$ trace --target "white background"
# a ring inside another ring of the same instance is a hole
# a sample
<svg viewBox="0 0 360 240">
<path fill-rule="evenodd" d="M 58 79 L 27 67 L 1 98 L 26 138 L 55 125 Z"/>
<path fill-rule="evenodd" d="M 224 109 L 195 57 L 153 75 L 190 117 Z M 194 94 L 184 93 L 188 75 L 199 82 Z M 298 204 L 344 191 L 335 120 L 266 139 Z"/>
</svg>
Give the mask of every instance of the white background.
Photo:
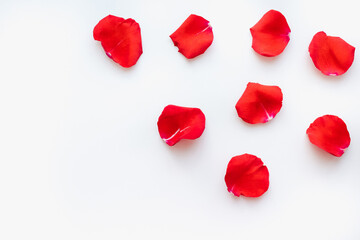
<svg viewBox="0 0 360 240">
<path fill-rule="evenodd" d="M 87 239 L 302 239 L 351 240 L 360 239 L 360 147 L 360 111 L 359 107 L 360 73 L 359 51 L 360 47 L 359 15 L 357 1 L 305 0 L 297 1 L 241 0 L 227 1 L 193 0 L 171 1 L 164 0 L 34 1 L 0 1 L 0 240 L 31 239 Z M 123 69 L 106 56 L 99 42 L 93 40 L 92 31 L 97 22 L 108 14 L 134 18 L 141 26 L 144 53 L 132 69 Z M 270 172 L 270 188 L 262 197 L 255 199 L 233 197 L 226 189 L 224 178 L 227 164 L 231 157 L 244 153 L 254 154 L 263 159 Z M 236 114 L 235 105 L 249 81 L 281 86 L 284 96 L 283 108 L 270 123 L 255 126 L 244 123 Z M 197 141 L 181 141 L 173 147 L 167 146 L 158 135 L 156 122 L 163 108 L 169 104 L 201 108 L 208 119 L 205 131 Z M 338 77 L 325 77 L 314 67 L 307 50 L 313 35 L 322 30 L 330 35 L 339 36 L 357 48 L 353 65 L 345 75 Z M 250 28 L 270 9 L 279 10 L 285 15 L 292 31 L 290 43 L 280 56 L 270 59 L 259 56 L 251 48 Z M 314 119 L 325 114 L 336 114 L 346 122 L 352 139 L 349 149 L 341 158 L 336 158 L 310 144 L 305 133 L 308 126 Z M 178 52 L 168 37 L 192 12 L 209 20 L 214 30 L 214 42 L 205 54 L 189 61 Z"/>
</svg>

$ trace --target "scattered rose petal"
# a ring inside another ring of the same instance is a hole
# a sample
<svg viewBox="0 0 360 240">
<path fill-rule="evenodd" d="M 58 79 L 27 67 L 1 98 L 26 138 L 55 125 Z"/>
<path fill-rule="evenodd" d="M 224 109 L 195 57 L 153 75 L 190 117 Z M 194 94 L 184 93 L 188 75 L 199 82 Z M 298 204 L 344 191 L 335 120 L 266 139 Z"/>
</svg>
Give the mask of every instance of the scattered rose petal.
<svg viewBox="0 0 360 240">
<path fill-rule="evenodd" d="M 280 110 L 282 106 L 283 95 L 281 89 L 277 86 L 269 86 L 263 85 L 256 83 L 249 82 L 243 94 L 240 98 L 235 106 L 239 117 L 241 118 L 246 122 L 251 124 L 262 123 L 267 122 L 276 116 L 276 115 Z"/>
<path fill-rule="evenodd" d="M 247 154 L 237 156 L 233 157 L 228 164 L 226 173 L 225 177 L 225 181 L 229 192 L 231 192 L 236 196 L 243 195 L 247 197 L 258 197 L 264 194 L 268 190 L 269 184 L 269 173 L 267 167 L 263 163 L 260 158 L 253 155 Z"/>
<path fill-rule="evenodd" d="M 344 121 L 338 117 L 333 115 L 324 115 L 324 116 L 317 118 L 309 127 L 306 132 L 308 136 L 311 143 L 326 151 L 335 156 L 340 157 L 349 146 L 350 144 L 350 136 L 346 125 Z"/>
<path fill-rule="evenodd" d="M 133 66 L 137 62 L 139 58 L 142 53 L 142 47 L 140 27 L 138 23 L 131 18 L 127 19 L 122 18 L 111 15 L 109 15 L 102 19 L 95 27 L 93 31 L 93 35 L 94 39 L 100 41 L 107 55 L 112 59 L 123 67 L 127 68 Z"/>
<path fill-rule="evenodd" d="M 191 14 L 179 28 L 172 34 L 170 36 L 175 46 L 179 47 L 179 52 L 183 54 L 186 58 L 190 59 L 204 53 L 208 47 L 212 44 L 213 39 L 213 35 L 212 28 L 208 21 L 202 17 L 192 14 Z"/>
<path fill-rule="evenodd" d="M 328 75 L 341 75 L 345 73 L 349 69 L 353 62 L 354 56 L 355 48 L 349 44 L 339 37 L 327 36 L 325 32 L 319 32 L 315 34 L 309 46 L 309 52 L 314 64 L 323 74 Z"/>
<path fill-rule="evenodd" d="M 199 138 L 202 134 L 205 128 L 205 116 L 202 111 L 198 108 L 193 108 L 183 107 L 172 105 L 167 105 L 164 109 L 159 118 L 157 123 L 160 136 L 169 146 L 172 146 L 182 139 L 194 139 Z"/>
<path fill-rule="evenodd" d="M 285 17 L 279 12 L 275 10 L 270 10 L 250 29 L 253 39 L 252 43 L 252 47 L 255 51 L 261 55 L 265 56 L 270 57 L 276 56 L 283 52 L 288 43 L 290 39 L 289 35 L 291 31 L 289 27 Z"/>
</svg>

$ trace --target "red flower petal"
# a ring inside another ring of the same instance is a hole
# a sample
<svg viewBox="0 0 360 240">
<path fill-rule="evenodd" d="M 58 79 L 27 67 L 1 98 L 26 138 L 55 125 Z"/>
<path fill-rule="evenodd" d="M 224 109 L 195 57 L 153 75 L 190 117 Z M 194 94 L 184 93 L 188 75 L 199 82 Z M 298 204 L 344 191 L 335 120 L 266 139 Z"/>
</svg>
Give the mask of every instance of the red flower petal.
<svg viewBox="0 0 360 240">
<path fill-rule="evenodd" d="M 186 58 L 190 59 L 195 57 L 205 52 L 208 47 L 212 44 L 213 38 L 213 34 L 211 26 L 207 20 L 197 15 L 191 14 L 179 28 L 172 34 L 170 36 L 175 46 L 179 47 L 179 52 L 183 54 Z"/>
<path fill-rule="evenodd" d="M 323 74 L 328 75 L 340 75 L 345 73 L 349 69 L 353 62 L 355 49 L 354 47 L 350 45 L 342 39 L 338 37 L 327 36 L 325 32 L 319 32 L 315 34 L 309 46 L 309 52 L 314 64 Z"/>
<path fill-rule="evenodd" d="M 160 136 L 169 146 L 172 146 L 182 139 L 195 139 L 201 136 L 205 128 L 205 116 L 202 111 L 198 108 L 193 108 L 183 107 L 172 105 L 167 105 L 164 109 L 159 118 L 157 123 Z"/>
<path fill-rule="evenodd" d="M 281 89 L 277 86 L 269 86 L 248 82 L 247 87 L 235 106 L 239 117 L 243 119 L 246 122 L 251 124 L 262 123 L 267 122 L 276 116 L 276 115 L 280 110 L 282 106 L 283 95 Z"/>
<path fill-rule="evenodd" d="M 265 56 L 270 57 L 276 56 L 283 52 L 288 43 L 290 39 L 289 35 L 291 31 L 289 27 L 285 17 L 279 12 L 274 10 L 270 10 L 250 29 L 253 39 L 252 43 L 252 47 L 255 51 L 261 55 Z"/>
<path fill-rule="evenodd" d="M 116 62 L 122 66 L 127 68 L 133 66 L 137 62 L 139 58 L 142 53 L 142 47 L 140 27 L 138 23 L 131 18 L 125 19 L 111 15 L 109 15 L 102 19 L 95 27 L 93 31 L 93 35 L 94 39 L 100 41 L 107 55 Z"/>
<path fill-rule="evenodd" d="M 231 192 L 236 196 L 243 195 L 247 197 L 258 197 L 265 193 L 268 189 L 269 185 L 269 173 L 267 167 L 263 163 L 260 158 L 253 155 L 247 154 L 242 155 L 233 157 L 228 164 L 226 173 L 225 177 L 225 181 L 229 192 Z"/>
<path fill-rule="evenodd" d="M 345 149 L 349 147 L 350 143 L 350 136 L 346 125 L 343 120 L 336 116 L 332 115 L 324 115 L 324 116 L 317 118 L 309 127 L 306 132 L 308 136 L 311 143 L 328 152 L 338 157 L 342 156 Z"/>
</svg>

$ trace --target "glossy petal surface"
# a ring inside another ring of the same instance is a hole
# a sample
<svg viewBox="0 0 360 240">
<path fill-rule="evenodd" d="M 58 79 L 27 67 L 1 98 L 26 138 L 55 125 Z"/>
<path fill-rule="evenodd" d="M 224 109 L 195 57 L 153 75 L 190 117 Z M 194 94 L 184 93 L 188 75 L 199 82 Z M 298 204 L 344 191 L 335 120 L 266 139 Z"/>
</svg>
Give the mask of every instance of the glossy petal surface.
<svg viewBox="0 0 360 240">
<path fill-rule="evenodd" d="M 338 117 L 333 115 L 325 115 L 318 118 L 312 123 L 310 125 L 306 132 L 311 143 L 328 152 L 333 155 L 338 157 L 342 156 L 345 150 L 349 147 L 351 139 L 346 125 L 344 121 Z"/>
<path fill-rule="evenodd" d="M 339 37 L 327 36 L 325 32 L 319 32 L 315 34 L 309 46 L 309 52 L 314 64 L 323 74 L 328 75 L 341 75 L 345 73 L 349 69 L 353 62 L 354 56 L 355 48 L 349 44 Z"/>
<path fill-rule="evenodd" d="M 233 157 L 228 164 L 226 173 L 225 177 L 225 181 L 229 192 L 232 192 L 236 196 L 243 195 L 247 197 L 258 197 L 265 193 L 268 189 L 269 185 L 269 173 L 267 167 L 263 163 L 260 158 L 250 154 L 245 154 Z"/>
<path fill-rule="evenodd" d="M 283 52 L 288 43 L 290 39 L 289 35 L 291 31 L 289 27 L 285 17 L 279 12 L 275 10 L 269 10 L 250 30 L 253 39 L 252 43 L 252 47 L 255 51 L 261 55 L 265 56 L 270 57 L 276 56 Z"/>
<path fill-rule="evenodd" d="M 137 62 L 139 58 L 142 53 L 142 45 L 140 27 L 138 23 L 134 20 L 130 18 L 129 19 L 125 19 L 111 15 L 109 15 L 102 19 L 95 27 L 93 31 L 93 36 L 95 40 L 100 41 L 107 55 L 112 59 L 123 67 L 127 68 L 133 66 Z"/>
<path fill-rule="evenodd" d="M 167 105 L 164 109 L 159 118 L 157 123 L 160 136 L 169 146 L 172 146 L 182 139 L 195 139 L 201 136 L 205 128 L 205 116 L 202 111 L 198 108 L 193 108 L 183 107 L 172 105 Z"/>
<path fill-rule="evenodd" d="M 213 38 L 213 33 L 212 28 L 208 21 L 202 17 L 192 14 L 191 14 L 179 28 L 172 34 L 170 36 L 175 46 L 178 46 L 179 52 L 183 54 L 186 58 L 190 59 L 195 57 L 205 52 L 208 47 L 212 44 Z"/>
<path fill-rule="evenodd" d="M 281 89 L 277 86 L 268 86 L 249 82 L 244 92 L 238 101 L 236 105 L 236 109 L 239 117 L 243 119 L 246 122 L 251 124 L 262 123 L 267 122 L 276 116 L 276 115 L 280 110 L 282 106 L 283 95 Z"/>
</svg>

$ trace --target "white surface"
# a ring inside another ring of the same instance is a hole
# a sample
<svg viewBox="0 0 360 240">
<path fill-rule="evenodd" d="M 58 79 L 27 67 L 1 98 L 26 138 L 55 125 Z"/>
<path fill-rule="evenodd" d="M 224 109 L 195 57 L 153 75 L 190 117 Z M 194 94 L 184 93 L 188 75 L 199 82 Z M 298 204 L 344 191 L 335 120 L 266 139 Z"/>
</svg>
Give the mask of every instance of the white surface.
<svg viewBox="0 0 360 240">
<path fill-rule="evenodd" d="M 359 107 L 360 73 L 359 50 L 360 34 L 357 29 L 360 18 L 356 0 L 331 1 L 327 0 L 275 1 L 262 0 L 224 1 L 109 0 L 89 1 L 2 1 L 0 6 L 0 239 L 62 239 L 257 239 L 308 239 L 345 240 L 360 239 L 360 160 L 360 112 Z M 92 31 L 97 22 L 108 14 L 134 18 L 141 25 L 144 53 L 133 68 L 126 70 L 111 61 L 105 54 L 99 43 L 93 40 Z M 265 162 L 270 172 L 270 189 L 259 199 L 237 198 L 228 193 L 223 178 L 230 157 L 244 153 L 255 154 Z M 244 123 L 237 116 L 234 106 L 249 81 L 280 85 L 284 94 L 284 106 L 278 115 L 268 124 L 253 126 Z M 167 103 L 201 108 L 207 117 L 207 125 L 203 136 L 195 141 L 183 141 L 171 148 L 161 141 L 157 131 L 156 120 Z M 340 77 L 324 77 L 313 65 L 307 51 L 308 45 L 314 34 L 321 30 L 330 35 L 339 36 L 357 48 L 354 64 L 346 74 Z M 274 59 L 262 58 L 251 49 L 251 36 L 249 30 L 269 9 L 278 9 L 285 15 L 292 30 L 290 43 L 282 54 Z M 315 118 L 325 114 L 339 115 L 347 124 L 352 140 L 350 147 L 341 159 L 335 158 L 310 144 L 305 133 L 308 126 Z M 173 45 L 168 36 L 192 13 L 199 14 L 210 21 L 214 32 L 214 42 L 205 54 L 191 61 L 186 60 Z"/>
</svg>

